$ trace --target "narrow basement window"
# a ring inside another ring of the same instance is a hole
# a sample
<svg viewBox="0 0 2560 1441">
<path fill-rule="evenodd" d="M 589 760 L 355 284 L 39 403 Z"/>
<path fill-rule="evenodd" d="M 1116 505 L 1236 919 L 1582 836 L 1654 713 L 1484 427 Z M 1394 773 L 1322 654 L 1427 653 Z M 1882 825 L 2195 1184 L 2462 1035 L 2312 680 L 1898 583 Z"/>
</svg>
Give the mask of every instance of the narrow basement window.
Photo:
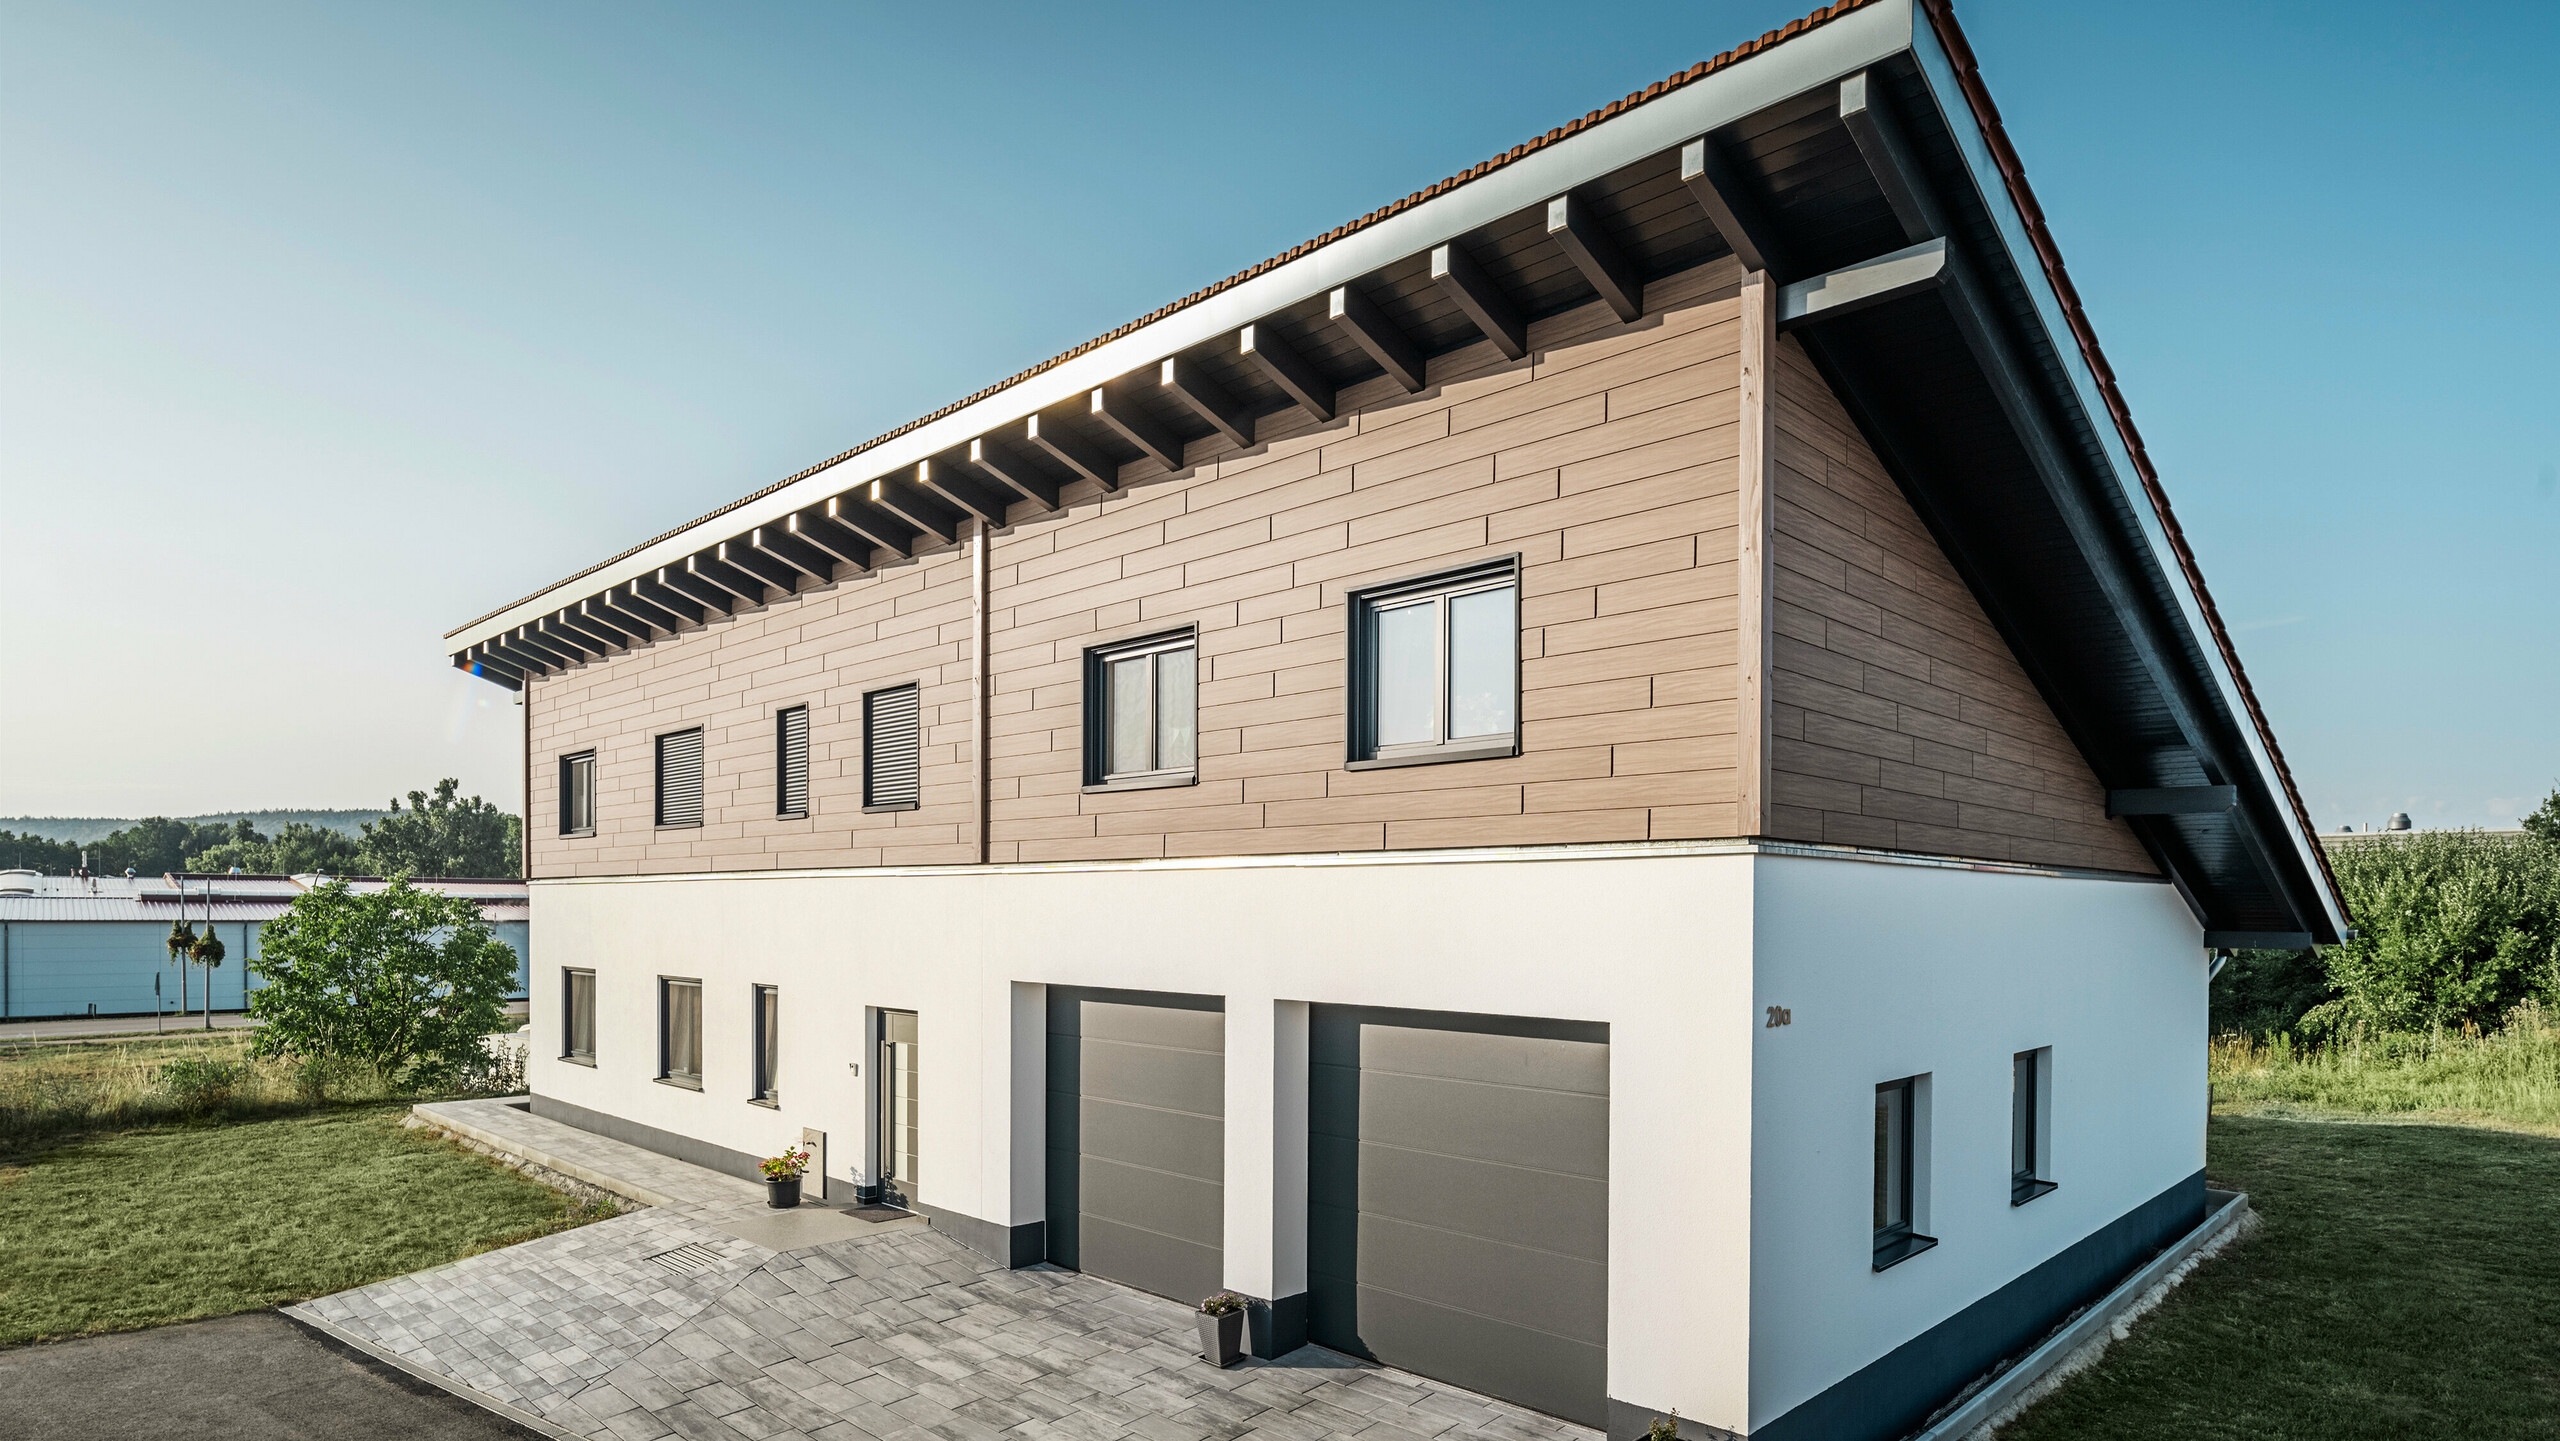
<svg viewBox="0 0 2560 1441">
<path fill-rule="evenodd" d="M 659 1079 L 664 1082 L 697 1090 L 701 1089 L 701 985 L 698 979 L 660 978 L 661 1050 Z"/>
<path fill-rule="evenodd" d="M 1875 1091 L 1874 1223 L 1872 1269 L 1880 1272 L 1938 1245 L 1936 1238 L 1919 1233 L 1919 1174 L 1926 1160 L 1918 1155 L 1924 1133 L 1918 1120 L 1924 1097 L 1921 1077 L 1914 1076 L 1878 1085 Z"/>
<path fill-rule="evenodd" d="M 752 988 L 754 1035 L 753 1101 L 778 1105 L 778 987 L 759 985 Z"/>
<path fill-rule="evenodd" d="M 2050 1098 L 2051 1049 L 2047 1047 L 2016 1054 L 2013 1059 L 2012 1146 L 2011 1157 L 2011 1205 L 2023 1205 L 2058 1188 L 2050 1176 L 2051 1103 Z"/>
<path fill-rule="evenodd" d="M 564 1025 L 562 1059 L 591 1066 L 595 1064 L 595 974 L 592 970 L 567 968 L 563 972 L 563 1009 Z"/>
</svg>

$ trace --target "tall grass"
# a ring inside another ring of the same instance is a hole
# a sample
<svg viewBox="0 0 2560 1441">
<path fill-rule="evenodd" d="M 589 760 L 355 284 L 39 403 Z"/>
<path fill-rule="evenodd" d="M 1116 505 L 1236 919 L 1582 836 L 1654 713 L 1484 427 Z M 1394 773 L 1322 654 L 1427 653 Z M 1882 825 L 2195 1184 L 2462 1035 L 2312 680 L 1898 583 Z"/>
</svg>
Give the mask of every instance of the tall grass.
<svg viewBox="0 0 2560 1441">
<path fill-rule="evenodd" d="M 2501 1028 L 2487 1033 L 2472 1027 L 2415 1032 L 2350 1032 L 2315 1045 L 2282 1034 L 2261 1038 L 2227 1035 L 2214 1040 L 2208 1052 L 2208 1074 L 2216 1107 L 2246 1109 L 2269 1105 L 2290 1105 L 2372 1115 L 2430 1112 L 2492 1121 L 2530 1129 L 2560 1131 L 2560 1015 L 2528 1001 L 2510 1010 Z"/>
<path fill-rule="evenodd" d="M 306 1112 L 341 1103 L 433 1099 L 398 1087 L 372 1068 L 348 1063 L 255 1058 L 246 1033 L 214 1033 L 112 1042 L 38 1044 L 0 1048 L 0 1153 L 61 1136 L 203 1119 L 248 1120 Z M 498 1065 L 472 1078 L 464 1094 L 497 1094 L 521 1087 L 521 1073 Z"/>
</svg>

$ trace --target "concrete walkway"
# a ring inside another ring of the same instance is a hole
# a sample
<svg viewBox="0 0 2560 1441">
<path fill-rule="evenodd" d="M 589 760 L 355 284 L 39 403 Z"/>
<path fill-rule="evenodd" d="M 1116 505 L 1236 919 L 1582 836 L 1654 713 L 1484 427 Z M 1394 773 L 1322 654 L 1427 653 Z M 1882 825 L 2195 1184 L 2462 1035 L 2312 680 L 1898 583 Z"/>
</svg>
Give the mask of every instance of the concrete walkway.
<svg viewBox="0 0 2560 1441">
<path fill-rule="evenodd" d="M 1189 1307 L 1049 1266 L 1010 1271 L 911 1218 L 875 1226 L 826 1206 L 748 1216 L 760 1187 L 485 1101 L 437 1106 L 434 1124 L 620 1194 L 663 1197 L 646 1210 L 292 1308 L 290 1313 L 365 1350 L 465 1388 L 548 1435 L 580 1438 L 811 1441 L 1207 1441 L 1250 1436 L 1278 1441 L 1595 1438 L 1596 1432 L 1317 1348 L 1223 1372 L 1200 1360 Z"/>
</svg>

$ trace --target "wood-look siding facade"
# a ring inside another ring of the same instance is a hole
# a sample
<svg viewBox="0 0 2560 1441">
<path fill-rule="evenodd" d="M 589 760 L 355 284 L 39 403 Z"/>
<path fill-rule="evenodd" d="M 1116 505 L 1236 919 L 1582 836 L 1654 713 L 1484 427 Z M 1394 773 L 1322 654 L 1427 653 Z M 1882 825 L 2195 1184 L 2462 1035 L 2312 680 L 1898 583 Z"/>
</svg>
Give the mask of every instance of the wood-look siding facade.
<svg viewBox="0 0 2560 1441">
<path fill-rule="evenodd" d="M 1176 475 L 1152 459 L 1122 467 L 1119 490 L 1070 486 L 1059 514 L 1026 502 L 986 536 L 986 759 L 974 753 L 979 668 L 971 541 L 836 581 L 536 681 L 528 687 L 530 875 L 559 876 L 1333 852 L 1751 836 L 2147 873 L 2154 869 L 1997 635 L 1801 353 L 1778 341 L 1762 444 L 1746 446 L 1742 275 L 1729 259 L 1654 283 L 1636 325 L 1595 303 L 1536 323 L 1520 362 L 1482 344 L 1435 358 L 1419 395 L 1380 377 L 1344 391 L 1334 420 L 1265 415 L 1248 450 L 1222 438 L 1192 442 Z M 1520 558 L 1520 755 L 1356 772 L 1346 767 L 1347 594 L 1361 587 L 1507 555 Z M 1198 639 L 1198 783 L 1095 793 L 1084 787 L 1084 661 L 1087 648 L 1185 627 Z M 920 686 L 924 725 L 921 805 L 865 812 L 862 696 L 909 682 Z M 653 826 L 653 737 L 697 724 L 705 728 L 703 825 Z M 775 714 L 809 707 L 809 814 L 776 814 Z M 555 758 L 593 748 L 598 757 L 594 835 L 558 834 Z M 1768 538 L 1748 549 L 1739 523 L 1751 456 Z M 1748 648 L 1768 658 L 1764 701 L 1739 707 Z M 1744 555 L 1772 557 L 1761 601 L 1740 605 Z"/>
</svg>

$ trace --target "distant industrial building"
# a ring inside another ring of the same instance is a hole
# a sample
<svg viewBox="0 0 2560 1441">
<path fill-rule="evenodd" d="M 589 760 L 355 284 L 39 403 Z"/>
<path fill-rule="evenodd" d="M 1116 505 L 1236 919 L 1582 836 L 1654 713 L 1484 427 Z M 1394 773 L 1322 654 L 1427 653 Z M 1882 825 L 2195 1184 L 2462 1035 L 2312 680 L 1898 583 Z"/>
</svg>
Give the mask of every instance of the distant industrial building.
<svg viewBox="0 0 2560 1441">
<path fill-rule="evenodd" d="M 0 871 L 0 1020 L 85 1016 L 149 1016 L 205 1009 L 208 998 L 215 1011 L 240 1011 L 260 984 L 261 931 L 296 899 L 329 879 L 343 879 L 358 890 L 377 890 L 390 883 L 373 877 L 209 875 L 121 876 L 49 876 L 19 868 Z M 529 960 L 527 892 L 522 880 L 418 879 L 422 887 L 471 898 L 518 960 L 512 998 L 526 995 Z M 171 926 L 182 919 L 200 934 L 209 928 L 222 940 L 227 957 L 211 970 L 176 962 L 166 947 Z"/>
</svg>

